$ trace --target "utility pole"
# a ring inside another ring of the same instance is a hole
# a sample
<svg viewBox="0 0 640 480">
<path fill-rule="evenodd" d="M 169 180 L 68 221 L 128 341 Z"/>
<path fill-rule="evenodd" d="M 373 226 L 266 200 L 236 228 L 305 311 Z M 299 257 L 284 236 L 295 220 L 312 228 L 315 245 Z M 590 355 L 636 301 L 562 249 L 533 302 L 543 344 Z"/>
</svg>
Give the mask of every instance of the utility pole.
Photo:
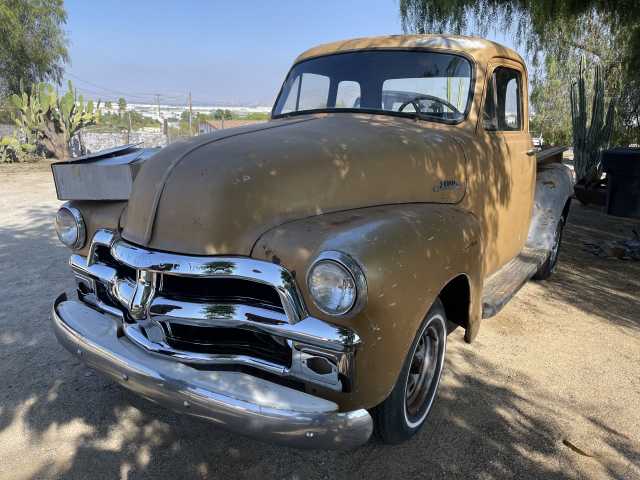
<svg viewBox="0 0 640 480">
<path fill-rule="evenodd" d="M 190 136 L 193 136 L 192 121 L 192 100 L 191 93 L 189 90 L 188 96 L 189 116 L 189 130 Z"/>
<path fill-rule="evenodd" d="M 158 121 L 160 121 L 161 123 L 160 110 L 160 95 L 158 94 L 155 95 L 156 99 L 157 107 Z"/>
<path fill-rule="evenodd" d="M 130 144 L 131 139 L 131 135 L 132 125 L 130 111 L 127 112 L 128 116 L 128 119 L 129 127 L 127 131 L 127 139 L 126 143 L 129 144 Z"/>
</svg>

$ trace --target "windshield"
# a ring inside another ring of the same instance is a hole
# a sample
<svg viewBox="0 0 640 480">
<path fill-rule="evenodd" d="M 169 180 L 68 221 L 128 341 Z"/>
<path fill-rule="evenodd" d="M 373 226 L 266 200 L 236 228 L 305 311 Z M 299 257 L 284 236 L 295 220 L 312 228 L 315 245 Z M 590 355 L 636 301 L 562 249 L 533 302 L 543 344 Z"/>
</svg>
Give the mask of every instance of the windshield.
<svg viewBox="0 0 640 480">
<path fill-rule="evenodd" d="M 444 53 L 409 51 L 362 51 L 324 56 L 304 61 L 294 66 L 286 79 L 273 111 L 273 117 L 313 111 L 361 111 L 424 117 L 431 120 L 450 122 L 457 122 L 464 119 L 470 100 L 471 78 L 471 63 L 462 56 Z"/>
</svg>

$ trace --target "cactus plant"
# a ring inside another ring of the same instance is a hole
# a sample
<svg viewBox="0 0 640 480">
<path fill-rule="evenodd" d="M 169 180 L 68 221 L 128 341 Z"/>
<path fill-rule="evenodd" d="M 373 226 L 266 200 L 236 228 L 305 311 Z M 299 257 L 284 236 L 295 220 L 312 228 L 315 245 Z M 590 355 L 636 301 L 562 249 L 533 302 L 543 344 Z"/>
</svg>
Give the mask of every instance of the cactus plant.
<svg viewBox="0 0 640 480">
<path fill-rule="evenodd" d="M 580 63 L 578 80 L 572 84 L 570 97 L 573 133 L 573 142 L 574 164 L 577 181 L 587 186 L 597 183 L 602 176 L 601 155 L 602 150 L 608 147 L 612 134 L 615 105 L 612 99 L 605 114 L 604 83 L 600 66 L 596 65 L 594 74 L 593 93 L 589 127 L 587 127 L 589 112 L 587 112 L 587 96 L 585 86 L 583 58 Z"/>
<path fill-rule="evenodd" d="M 32 144 L 22 142 L 17 138 L 13 136 L 8 136 L 0 138 L 0 163 L 5 163 L 20 162 L 37 159 L 37 156 L 34 156 L 35 150 L 35 146 Z"/>
<path fill-rule="evenodd" d="M 99 101 L 96 107 L 91 99 L 85 104 L 82 94 L 78 97 L 72 84 L 69 80 L 67 92 L 61 96 L 57 94 L 52 85 L 41 83 L 34 84 L 29 94 L 23 90 L 20 95 L 13 95 L 11 99 L 18 112 L 16 123 L 26 135 L 28 143 L 39 144 L 55 157 L 59 159 L 64 159 L 70 157 L 70 147 L 71 139 L 83 128 L 96 123 L 99 115 Z"/>
</svg>

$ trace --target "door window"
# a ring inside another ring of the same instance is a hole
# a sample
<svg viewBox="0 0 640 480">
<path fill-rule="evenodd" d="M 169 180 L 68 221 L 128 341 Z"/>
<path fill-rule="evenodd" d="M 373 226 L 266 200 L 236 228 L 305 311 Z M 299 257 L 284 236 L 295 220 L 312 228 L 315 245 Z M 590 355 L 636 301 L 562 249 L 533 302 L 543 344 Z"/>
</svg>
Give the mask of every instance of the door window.
<svg viewBox="0 0 640 480">
<path fill-rule="evenodd" d="M 498 67 L 494 71 L 488 83 L 484 110 L 483 115 L 483 124 L 486 130 L 513 131 L 517 131 L 522 129 L 522 100 L 521 75 L 519 71 L 505 67 Z"/>
</svg>

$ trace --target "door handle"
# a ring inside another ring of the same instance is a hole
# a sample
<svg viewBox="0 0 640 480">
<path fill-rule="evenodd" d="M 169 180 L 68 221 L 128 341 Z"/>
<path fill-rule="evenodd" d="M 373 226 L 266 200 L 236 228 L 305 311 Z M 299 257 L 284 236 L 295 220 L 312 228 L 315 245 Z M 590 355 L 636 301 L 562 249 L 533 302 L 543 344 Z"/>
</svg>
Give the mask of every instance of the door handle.
<svg viewBox="0 0 640 480">
<path fill-rule="evenodd" d="M 533 148 L 530 149 L 526 151 L 526 155 L 531 156 L 535 155 L 538 151 L 537 149 Z"/>
</svg>

